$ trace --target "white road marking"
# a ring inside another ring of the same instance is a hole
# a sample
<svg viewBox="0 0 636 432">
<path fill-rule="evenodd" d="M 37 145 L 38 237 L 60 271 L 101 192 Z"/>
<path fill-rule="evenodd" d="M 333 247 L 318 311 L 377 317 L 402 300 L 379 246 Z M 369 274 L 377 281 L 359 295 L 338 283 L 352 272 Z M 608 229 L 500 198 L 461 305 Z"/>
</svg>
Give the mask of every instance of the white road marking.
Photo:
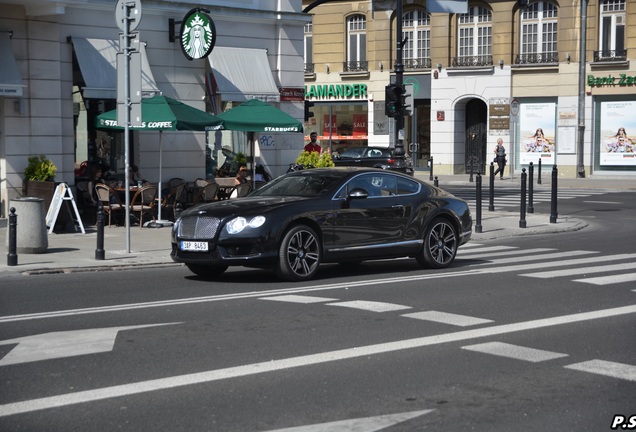
<svg viewBox="0 0 636 432">
<path fill-rule="evenodd" d="M 430 409 L 426 410 L 400 413 L 397 414 L 383 415 L 371 417 L 345 420 L 318 424 L 293 427 L 267 431 L 264 432 L 363 432 L 375 432 L 434 411 Z"/>
<path fill-rule="evenodd" d="M 523 255 L 523 254 L 532 256 L 532 254 L 548 252 L 557 250 L 552 248 L 534 248 L 532 249 L 525 249 L 507 250 L 501 254 L 506 256 L 515 255 Z M 480 257 L 482 255 L 486 257 L 494 255 L 491 253 L 484 253 L 482 249 L 474 249 L 465 252 L 460 255 L 458 250 L 457 258 L 468 258 L 472 259 Z"/>
<path fill-rule="evenodd" d="M 269 360 L 259 363 L 151 380 L 41 398 L 0 405 L 0 417 L 83 403 L 156 391 L 197 384 L 208 383 L 214 381 L 330 362 L 370 356 L 379 354 L 492 336 L 531 330 L 592 320 L 632 314 L 636 314 L 636 304 L 623 307 L 601 310 L 490 327 L 424 337 L 350 348 L 277 360 Z"/>
<path fill-rule="evenodd" d="M 499 342 L 489 342 L 487 343 L 479 344 L 461 347 L 463 349 L 473 351 L 521 360 L 528 361 L 534 363 L 541 362 L 568 356 L 567 354 L 558 353 Z"/>
<path fill-rule="evenodd" d="M 334 303 L 328 303 L 327 306 L 334 306 L 345 307 L 370 311 L 379 313 L 400 310 L 410 309 L 413 307 L 383 302 L 371 301 L 356 300 L 354 301 L 350 301 Z"/>
<path fill-rule="evenodd" d="M 575 370 L 627 380 L 636 382 L 636 366 L 600 360 L 597 359 L 565 366 L 565 368 Z"/>
<path fill-rule="evenodd" d="M 591 278 L 581 279 L 577 279 L 573 282 L 580 282 L 592 284 L 597 285 L 606 285 L 618 283 L 631 282 L 636 281 L 636 273 L 629 274 L 625 274 L 611 275 Z"/>
<path fill-rule="evenodd" d="M 404 317 L 447 324 L 464 327 L 477 325 L 494 322 L 491 320 L 485 319 L 462 315 L 435 311 L 425 311 L 421 312 L 412 313 L 401 315 Z"/>
<path fill-rule="evenodd" d="M 461 255 L 468 254 L 484 253 L 491 252 L 495 252 L 506 251 L 506 252 L 513 249 L 518 249 L 518 247 L 512 246 L 493 246 L 491 247 L 484 247 L 477 250 L 475 249 L 468 251 L 464 251 L 460 248 L 459 250 L 458 248 L 458 255 L 460 255 L 461 251 L 465 253 Z"/>
<path fill-rule="evenodd" d="M 623 203 L 621 202 L 601 201 L 600 201 L 582 201 L 585 203 L 602 204 L 619 205 Z"/>
<path fill-rule="evenodd" d="M 180 323 L 167 323 L 163 324 L 141 325 L 134 326 L 103 328 L 46 333 L 9 340 L 0 341 L 0 345 L 18 344 L 5 357 L 0 360 L 0 366 L 2 366 L 83 355 L 112 351 L 118 332 L 122 331 L 154 327 L 159 326 L 179 324 Z"/>
<path fill-rule="evenodd" d="M 339 299 L 333 298 L 319 297 L 313 296 L 291 295 L 280 295 L 282 296 L 264 297 L 259 298 L 259 300 L 265 300 L 286 302 L 295 303 L 308 304 L 312 303 L 331 302 L 336 301 Z"/>
<path fill-rule="evenodd" d="M 551 271 L 532 273 L 518 275 L 520 276 L 538 278 L 548 278 L 568 276 L 583 274 L 588 274 L 608 272 L 626 270 L 626 264 L 615 264 L 613 265 L 597 266 L 578 268 L 566 269 Z"/>
<path fill-rule="evenodd" d="M 619 255 L 597 256 L 589 258 L 585 258 L 557 261 L 548 261 L 536 263 L 530 263 L 514 266 L 500 266 L 493 268 L 485 269 L 487 273 L 490 272 L 514 272 L 526 270 L 543 269 L 553 267 L 561 267 L 585 264 L 595 264 L 601 262 L 608 261 L 633 259 L 633 254 L 617 254 Z M 500 263 L 500 260 L 494 260 L 491 264 L 496 264 Z M 561 257 L 569 252 L 562 252 Z M 579 251 L 583 253 L 590 253 L 585 251 Z M 482 266 L 485 264 L 478 264 Z M 576 251 L 572 251 L 573 254 Z"/>
</svg>

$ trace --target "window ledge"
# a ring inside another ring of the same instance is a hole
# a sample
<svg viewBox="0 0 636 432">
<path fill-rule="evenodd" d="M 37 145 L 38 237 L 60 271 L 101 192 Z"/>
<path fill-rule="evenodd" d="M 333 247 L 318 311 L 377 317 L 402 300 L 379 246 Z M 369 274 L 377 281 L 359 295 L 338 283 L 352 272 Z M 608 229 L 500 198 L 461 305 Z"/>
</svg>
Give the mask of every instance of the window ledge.
<svg viewBox="0 0 636 432">
<path fill-rule="evenodd" d="M 343 78 L 366 78 L 370 77 L 370 72 L 368 71 L 353 71 L 349 72 L 340 72 L 340 76 Z"/>
<path fill-rule="evenodd" d="M 494 65 L 488 65 L 484 66 L 475 66 L 453 67 L 449 67 L 445 69 L 449 75 L 453 74 L 472 73 L 476 73 L 481 72 L 486 73 L 494 71 Z"/>
<path fill-rule="evenodd" d="M 558 71 L 559 67 L 559 63 L 539 63 L 537 64 L 514 64 L 510 65 L 511 69 L 516 70 L 554 70 Z"/>
<path fill-rule="evenodd" d="M 622 60 L 620 61 L 602 61 L 590 62 L 590 66 L 592 69 L 597 68 L 628 68 L 630 63 L 629 60 Z"/>
</svg>

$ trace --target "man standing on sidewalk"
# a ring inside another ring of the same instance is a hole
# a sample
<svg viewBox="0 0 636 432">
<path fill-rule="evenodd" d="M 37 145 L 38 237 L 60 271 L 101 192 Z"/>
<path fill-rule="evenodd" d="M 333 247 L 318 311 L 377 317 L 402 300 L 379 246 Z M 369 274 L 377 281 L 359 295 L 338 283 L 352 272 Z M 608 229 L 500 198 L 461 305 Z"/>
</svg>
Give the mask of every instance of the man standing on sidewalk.
<svg viewBox="0 0 636 432">
<path fill-rule="evenodd" d="M 497 145 L 494 150 L 495 156 L 495 161 L 497 162 L 498 166 L 497 170 L 496 170 L 493 175 L 496 176 L 498 172 L 500 175 L 500 179 L 503 179 L 503 175 L 506 162 L 506 152 L 504 147 L 502 138 L 497 139 Z"/>
</svg>

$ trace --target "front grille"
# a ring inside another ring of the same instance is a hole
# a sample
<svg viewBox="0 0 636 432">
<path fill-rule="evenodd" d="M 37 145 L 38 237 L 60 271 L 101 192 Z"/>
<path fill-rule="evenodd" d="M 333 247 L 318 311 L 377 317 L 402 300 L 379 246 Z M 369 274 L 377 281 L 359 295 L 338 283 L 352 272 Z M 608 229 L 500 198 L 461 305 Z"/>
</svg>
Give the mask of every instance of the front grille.
<svg viewBox="0 0 636 432">
<path fill-rule="evenodd" d="M 181 220 L 177 234 L 179 238 L 195 240 L 203 240 L 215 238 L 220 222 L 219 218 L 209 217 L 186 217 Z"/>
</svg>

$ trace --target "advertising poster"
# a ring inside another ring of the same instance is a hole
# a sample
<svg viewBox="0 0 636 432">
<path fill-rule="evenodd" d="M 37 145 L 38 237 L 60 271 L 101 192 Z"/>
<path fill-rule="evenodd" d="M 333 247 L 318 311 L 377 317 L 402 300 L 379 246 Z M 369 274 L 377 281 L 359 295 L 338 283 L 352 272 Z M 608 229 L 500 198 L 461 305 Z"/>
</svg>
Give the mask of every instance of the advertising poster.
<svg viewBox="0 0 636 432">
<path fill-rule="evenodd" d="M 634 147 L 636 143 L 636 117 L 634 113 L 636 110 L 636 101 L 617 101 L 613 102 L 601 102 L 600 113 L 600 166 L 636 166 L 636 156 Z"/>
<path fill-rule="evenodd" d="M 519 115 L 520 141 L 519 139 L 519 163 L 522 165 L 527 165 L 531 162 L 536 165 L 541 160 L 542 165 L 551 164 L 555 164 L 556 148 L 555 136 L 556 112 L 556 103 L 548 102 L 550 103 L 531 103 L 521 104 Z"/>
<path fill-rule="evenodd" d="M 330 119 L 329 113 L 324 115 L 322 134 L 319 139 L 329 139 L 330 136 L 338 135 L 337 119 L 336 115 L 331 115 L 331 125 L 329 121 Z"/>
<path fill-rule="evenodd" d="M 368 139 L 367 126 L 367 113 L 357 113 L 353 115 L 353 136 L 359 138 Z"/>
</svg>

